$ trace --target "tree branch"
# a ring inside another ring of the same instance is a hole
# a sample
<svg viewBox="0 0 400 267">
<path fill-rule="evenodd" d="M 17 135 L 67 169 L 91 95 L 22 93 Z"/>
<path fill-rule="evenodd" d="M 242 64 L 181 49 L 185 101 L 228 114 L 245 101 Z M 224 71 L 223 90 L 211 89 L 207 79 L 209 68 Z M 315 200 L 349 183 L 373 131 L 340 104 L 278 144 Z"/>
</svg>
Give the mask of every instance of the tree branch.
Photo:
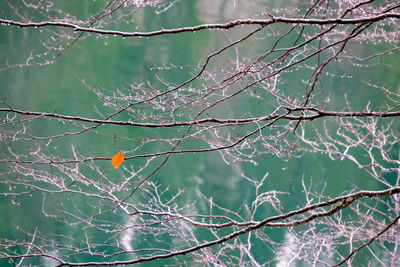
<svg viewBox="0 0 400 267">
<path fill-rule="evenodd" d="M 309 121 L 324 117 L 338 117 L 342 118 L 347 117 L 349 118 L 354 117 L 377 117 L 381 118 L 400 117 L 400 111 L 394 112 L 363 112 L 327 111 L 312 107 L 303 107 L 291 108 L 282 106 L 277 109 L 286 109 L 289 113 L 286 115 L 281 115 L 273 113 L 271 115 L 241 119 L 229 119 L 207 118 L 191 121 L 181 121 L 183 122 L 176 121 L 169 123 L 141 123 L 129 121 L 120 121 L 110 120 L 94 119 L 77 116 L 71 116 L 54 113 L 26 111 L 11 108 L 0 108 L 0 112 L 12 112 L 18 114 L 31 116 L 55 118 L 70 121 L 76 121 L 100 124 L 106 124 L 152 128 L 163 128 L 187 126 L 193 125 L 214 124 L 227 126 L 234 125 L 242 125 L 258 123 L 259 122 L 273 120 L 278 118 L 287 120 L 298 121 Z M 289 115 L 290 113 L 297 112 L 304 112 L 306 111 L 314 112 L 317 114 L 307 115 Z"/>
<path fill-rule="evenodd" d="M 308 25 L 344 25 L 366 23 L 375 22 L 390 18 L 394 18 L 396 19 L 400 18 L 400 13 L 385 13 L 374 16 L 346 19 L 342 18 L 326 19 L 289 18 L 281 17 L 276 17 L 269 14 L 270 19 L 241 19 L 225 23 L 205 24 L 195 26 L 170 29 L 165 29 L 148 32 L 126 32 L 114 30 L 107 30 L 83 27 L 75 24 L 58 21 L 28 22 L 22 22 L 4 19 L 0 19 L 0 23 L 2 24 L 21 27 L 46 27 L 50 26 L 68 28 L 72 29 L 76 32 L 80 32 L 95 33 L 105 35 L 112 35 L 124 37 L 149 37 L 158 35 L 175 34 L 186 32 L 195 32 L 200 30 L 213 29 L 228 29 L 242 25 L 257 25 L 264 26 L 276 23 Z"/>
</svg>

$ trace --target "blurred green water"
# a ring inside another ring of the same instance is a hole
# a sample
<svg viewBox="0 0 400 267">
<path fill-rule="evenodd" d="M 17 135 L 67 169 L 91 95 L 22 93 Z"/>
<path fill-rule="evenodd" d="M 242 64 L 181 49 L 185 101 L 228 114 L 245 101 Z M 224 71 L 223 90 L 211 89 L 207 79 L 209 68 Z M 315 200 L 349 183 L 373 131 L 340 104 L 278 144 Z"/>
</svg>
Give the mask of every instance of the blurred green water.
<svg viewBox="0 0 400 267">
<path fill-rule="evenodd" d="M 172 64 L 177 65 L 195 65 L 211 52 L 221 47 L 220 43 L 214 40 L 224 40 L 220 32 L 201 32 L 141 39 L 113 37 L 101 38 L 90 37 L 78 42 L 59 57 L 54 64 L 24 68 L 11 68 L 0 72 L 0 98 L 17 109 L 50 112 L 56 111 L 61 114 L 86 116 L 93 119 L 98 116 L 93 107 L 103 109 L 93 93 L 80 80 L 85 80 L 90 86 L 103 88 L 112 92 L 130 83 L 147 81 L 156 82 L 152 67 Z M 270 155 L 259 156 L 257 166 L 250 163 L 233 163 L 227 166 L 217 152 L 206 154 L 178 155 L 172 157 L 166 166 L 159 171 L 155 178 L 162 186 L 169 186 L 172 192 L 185 188 L 181 202 L 193 201 L 198 191 L 202 192 L 216 203 L 228 209 L 238 209 L 238 213 L 245 216 L 244 205 L 251 205 L 255 187 L 240 177 L 242 173 L 249 177 L 259 179 L 269 172 L 268 177 L 263 187 L 264 191 L 275 190 L 289 193 L 282 195 L 283 211 L 289 211 L 305 203 L 301 181 L 303 176 L 307 184 L 311 184 L 317 191 L 325 187 L 324 194 L 333 197 L 352 188 L 353 184 L 364 189 L 376 189 L 381 185 L 348 161 L 331 161 L 327 155 L 306 154 L 302 157 L 285 161 Z M 18 238 L 19 233 L 9 221 L 29 229 L 34 229 L 37 224 L 42 231 L 57 233 L 73 232 L 80 233 L 79 227 L 67 227 L 42 216 L 40 209 L 42 204 L 39 196 L 26 196 L 18 200 L 19 205 L 15 205 L 4 198 L 0 200 L 0 212 L 9 216 L 0 216 L 0 233 L 2 237 Z M 195 25 L 203 22 L 197 1 L 182 1 L 168 12 L 158 16 L 149 8 L 141 13 L 142 19 L 138 29 L 149 30 L 179 26 Z M 21 29 L 10 27 L 0 27 L 0 61 L 19 62 L 23 63 L 30 51 L 42 51 L 36 35 L 39 29 Z M 81 154 L 88 156 L 92 155 L 111 156 L 116 151 L 109 138 L 85 133 L 77 138 L 65 138 L 59 145 L 58 153 L 70 156 L 72 143 Z M 248 111 L 256 115 L 264 113 L 264 103 L 248 99 L 239 103 L 232 101 L 223 109 L 214 111 L 220 115 L 236 117 Z M 348 80 L 343 80 L 343 84 L 332 84 L 327 79 L 326 90 L 331 90 L 333 101 L 328 105 L 333 108 L 343 107 L 343 93 L 335 89 L 345 87 L 355 95 L 360 95 L 366 87 L 362 83 L 355 84 L 353 79 L 350 85 Z M 32 125 L 31 133 L 44 137 L 50 132 L 54 133 L 54 126 L 60 134 L 70 126 L 60 127 L 58 123 L 42 120 Z M 157 129 L 145 130 L 125 128 L 118 129 L 118 135 L 133 137 L 146 131 L 155 136 L 163 134 Z M 163 78 L 178 83 L 183 81 L 189 77 L 187 73 L 177 70 L 165 72 Z M 252 248 L 262 263 L 274 256 L 272 251 L 256 245 Z M 101 6 L 100 1 L 67 7 L 72 10 L 76 9 L 84 15 L 95 5 Z M 270 206 L 264 206 L 257 212 L 255 221 L 277 213 Z M 287 74 L 288 87 L 296 87 L 305 73 Z M 266 231 L 270 238 L 278 242 L 283 241 L 284 229 Z M 365 93 L 366 97 L 357 97 L 357 108 L 365 106 L 372 98 L 370 93 Z M 385 70 L 372 69 L 370 74 L 380 77 Z M 262 48 L 258 47 L 242 48 L 244 54 Z M 350 66 L 338 67 L 329 71 L 340 73 Z M 397 83 L 396 78 L 391 75 L 387 77 L 387 83 Z M 206 212 L 208 208 L 199 206 L 197 213 Z M 116 130 L 111 127 L 105 127 L 111 136 Z M 131 144 L 122 142 L 118 144 L 128 149 Z M 23 152 L 24 144 L 14 147 Z M 122 26 L 122 30 L 130 30 L 128 26 Z M 378 106 L 381 99 L 373 99 Z M 214 62 L 215 67 L 225 62 Z M 84 208 L 85 200 L 78 204 Z M 360 72 L 355 75 L 369 75 Z M 163 263 L 173 263 L 172 259 Z M 124 119 L 123 114 L 117 119 Z"/>
</svg>

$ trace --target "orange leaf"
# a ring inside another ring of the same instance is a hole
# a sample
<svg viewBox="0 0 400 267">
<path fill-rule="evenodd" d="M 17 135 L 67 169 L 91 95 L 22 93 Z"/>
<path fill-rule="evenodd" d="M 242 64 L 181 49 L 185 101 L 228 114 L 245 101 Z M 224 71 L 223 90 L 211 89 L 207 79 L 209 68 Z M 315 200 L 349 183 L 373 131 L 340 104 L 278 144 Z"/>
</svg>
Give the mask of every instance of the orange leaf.
<svg viewBox="0 0 400 267">
<path fill-rule="evenodd" d="M 113 156 L 112 159 L 112 165 L 115 167 L 113 168 L 118 168 L 119 165 L 123 162 L 124 158 L 124 154 L 121 152 L 119 152 Z"/>
</svg>

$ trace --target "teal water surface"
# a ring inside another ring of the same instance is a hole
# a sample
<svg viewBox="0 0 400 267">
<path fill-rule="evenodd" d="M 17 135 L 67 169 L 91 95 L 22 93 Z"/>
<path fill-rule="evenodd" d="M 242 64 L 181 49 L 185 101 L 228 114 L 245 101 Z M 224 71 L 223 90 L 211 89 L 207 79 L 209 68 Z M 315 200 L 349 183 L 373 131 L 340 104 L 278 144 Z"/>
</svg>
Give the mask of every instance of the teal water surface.
<svg viewBox="0 0 400 267">
<path fill-rule="evenodd" d="M 126 90 L 130 84 L 150 83 L 160 85 L 155 74 L 172 83 L 178 84 L 191 77 L 193 67 L 204 61 L 206 56 L 242 34 L 239 29 L 230 33 L 211 31 L 145 38 L 124 38 L 113 36 L 102 38 L 91 36 L 79 41 L 60 55 L 52 65 L 26 67 L 14 67 L 0 71 L 0 99 L 16 109 L 38 111 L 98 118 L 98 112 L 109 112 L 89 88 L 100 88 L 111 95 L 119 90 Z M 267 191 L 274 190 L 279 191 L 283 213 L 305 205 L 303 182 L 317 191 L 324 189 L 325 196 L 334 197 L 356 186 L 363 189 L 384 189 L 374 179 L 348 161 L 331 160 L 328 155 L 314 154 L 305 154 L 298 158 L 280 158 L 270 155 L 259 155 L 256 164 L 246 162 L 226 163 L 218 152 L 173 155 L 165 166 L 151 179 L 163 188 L 169 188 L 171 194 L 184 190 L 177 202 L 181 205 L 195 201 L 203 195 L 218 205 L 238 213 L 245 219 L 250 219 L 246 210 L 254 202 L 255 187 L 241 175 L 259 180 L 269 173 L 261 189 Z M 15 228 L 17 224 L 26 231 L 34 231 L 37 226 L 42 233 L 55 233 L 54 238 L 62 242 L 73 242 L 58 236 L 67 233 L 77 239 L 83 233 L 80 225 L 69 225 L 44 216 L 41 211 L 43 203 L 41 194 L 33 193 L 19 198 L 0 197 L 0 234 L 2 238 L 18 239 L 25 235 Z M 161 137 L 169 134 L 169 130 L 104 126 L 101 132 L 109 136 L 98 135 L 92 132 L 53 141 L 54 153 L 67 157 L 72 157 L 72 147 L 84 156 L 111 157 L 116 151 L 112 136 L 135 138 L 139 136 L 150 136 Z M 137 29 L 144 31 L 201 24 L 212 21 L 224 21 L 236 16 L 225 11 L 215 12 L 218 16 L 210 18 L 204 17 L 208 10 L 197 1 L 180 1 L 167 12 L 158 15 L 150 8 L 143 9 L 137 16 Z M 44 51 L 37 36 L 39 29 L 29 28 L 24 29 L 2 26 L 0 30 L 0 62 L 24 63 L 30 51 Z M 334 79 L 324 78 L 326 94 L 331 94 L 331 101 L 327 107 L 344 109 L 343 88 L 350 92 L 357 110 L 368 104 L 381 105 L 383 98 L 374 98 L 372 92 L 364 93 L 367 87 L 357 79 Z M 221 117 L 239 117 L 245 113 L 259 115 L 274 110 L 263 101 L 243 98 L 239 102 L 235 99 L 218 109 L 209 112 Z M 352 75 L 362 77 L 369 76 L 373 79 L 385 76 L 386 84 L 396 85 L 398 77 L 378 68 L 370 68 L 370 73 L 360 72 L 352 66 L 333 64 L 329 72 L 341 74 L 351 69 Z M 30 124 L 29 133 L 40 137 L 72 130 L 70 125 L 61 125 L 55 120 L 42 120 Z M 75 205 L 84 211 L 91 203 L 91 199 L 72 197 L 66 194 L 46 200 L 47 209 L 56 212 L 59 202 Z M 274 258 L 275 252 L 256 240 L 251 250 L 259 262 L 266 262 Z M 103 1 L 77 3 L 67 7 L 84 18 L 91 9 L 102 6 Z M 299 80 L 310 73 L 305 71 L 284 74 L 282 78 L 287 80 L 288 90 L 297 90 Z M 240 49 L 244 56 L 262 50 L 264 45 L 268 46 L 272 41 L 266 38 L 261 42 L 243 44 Z M 270 204 L 261 207 L 252 219 L 259 220 L 278 213 Z M 121 170 L 113 172 L 109 162 L 97 162 L 113 181 L 118 181 Z M 234 50 L 229 50 L 216 61 L 211 63 L 210 68 L 217 68 L 224 65 L 228 59 L 236 54 Z M 264 230 L 274 242 L 283 242 L 285 229 Z M 125 150 L 133 149 L 137 144 L 119 138 L 117 146 Z M 13 143 L 14 150 L 22 153 L 30 145 L 30 141 Z M 108 237 L 100 236 L 96 229 L 91 233 L 97 243 L 108 242 Z M 194 213 L 207 213 L 209 206 L 195 205 Z M 138 159 L 126 162 L 135 169 L 146 161 Z M 106 214 L 104 220 L 114 219 L 124 221 L 125 217 Z M 147 244 L 138 236 L 134 241 L 139 248 Z M 24 190 L 23 187 L 7 189 L 7 185 L 1 185 L 3 191 Z M 78 258 L 73 260 L 105 260 L 98 257 Z M 177 264 L 176 260 L 164 260 L 160 264 Z M 203 239 L 212 240 L 212 236 L 205 230 Z M 146 147 L 151 152 L 159 151 L 160 147 Z M 116 116 L 117 120 L 129 119 L 124 114 Z M 81 171 L 95 179 L 88 168 Z M 121 30 L 130 30 L 129 26 L 121 23 Z M 34 259 L 33 264 L 45 263 L 42 259 Z M 182 147 L 189 148 L 198 144 L 188 143 Z M 260 10 L 253 10 L 247 16 L 257 14 Z M 3 143 L 1 153 L 8 154 Z M 7 167 L 1 165 L 3 176 Z M 138 196 L 131 201 L 141 201 Z M 359 257 L 360 264 L 366 263 Z M 155 266 L 151 263 L 142 266 Z M 5 267 L 9 263 L 0 263 Z"/>
</svg>

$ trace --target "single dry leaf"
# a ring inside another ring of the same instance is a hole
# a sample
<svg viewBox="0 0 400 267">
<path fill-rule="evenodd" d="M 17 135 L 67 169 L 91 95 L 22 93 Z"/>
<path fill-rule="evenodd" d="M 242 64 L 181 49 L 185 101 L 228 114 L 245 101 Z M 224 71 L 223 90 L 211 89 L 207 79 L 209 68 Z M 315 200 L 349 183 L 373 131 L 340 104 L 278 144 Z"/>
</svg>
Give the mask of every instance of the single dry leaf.
<svg viewBox="0 0 400 267">
<path fill-rule="evenodd" d="M 112 165 L 115 167 L 113 168 L 118 168 L 121 163 L 123 162 L 124 158 L 124 154 L 121 152 L 119 152 L 113 156 L 112 159 Z"/>
</svg>

